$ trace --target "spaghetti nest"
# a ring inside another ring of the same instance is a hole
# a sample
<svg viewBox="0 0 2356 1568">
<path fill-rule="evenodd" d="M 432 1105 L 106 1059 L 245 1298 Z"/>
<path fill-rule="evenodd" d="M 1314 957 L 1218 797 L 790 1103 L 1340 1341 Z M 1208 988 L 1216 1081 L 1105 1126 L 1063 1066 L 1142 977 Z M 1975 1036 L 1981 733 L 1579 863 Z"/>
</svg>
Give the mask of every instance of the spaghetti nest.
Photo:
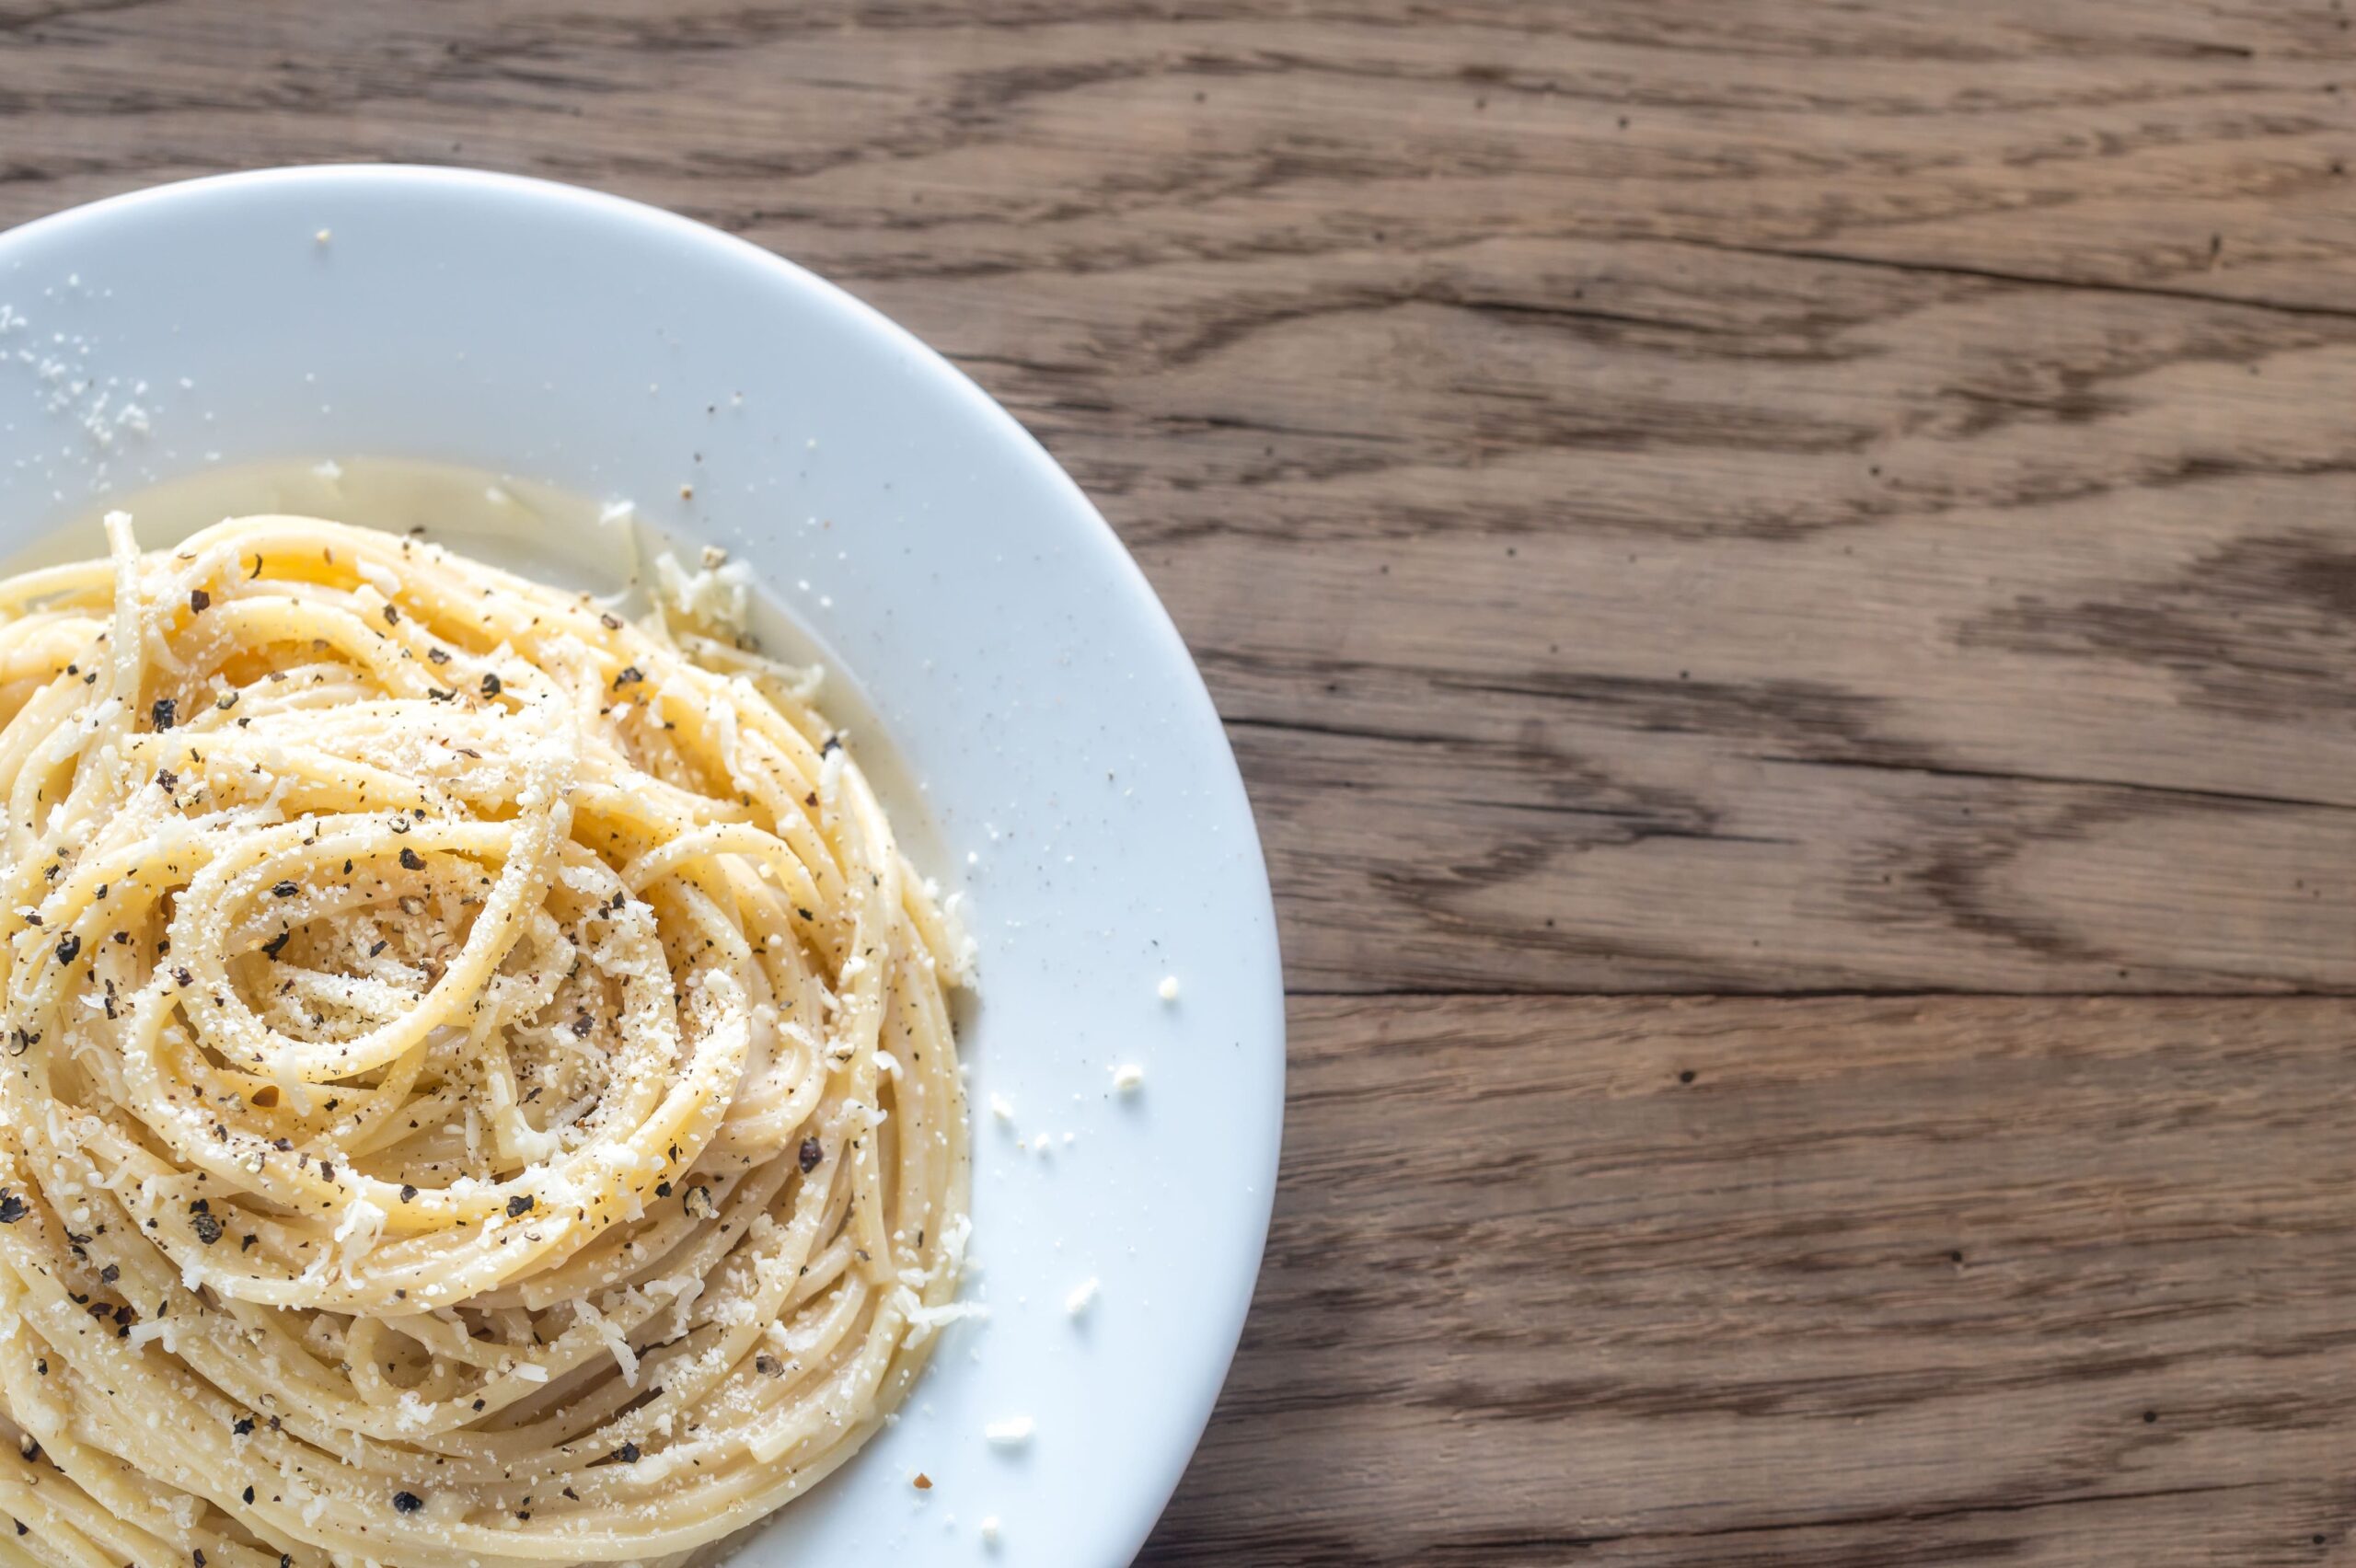
<svg viewBox="0 0 2356 1568">
<path fill-rule="evenodd" d="M 0 1403 L 13 1445 L 0 1452 L 0 1555 L 75 1565 L 674 1562 L 778 1507 L 849 1456 L 904 1396 L 954 1297 L 965 1230 L 964 1114 L 944 994 L 963 959 L 869 789 L 793 676 L 726 635 L 745 593 L 737 567 L 699 573 L 642 623 L 418 541 L 293 516 L 225 521 L 168 553 L 138 553 L 121 513 L 108 519 L 112 558 L 0 582 L 0 763 L 6 1056 L 0 1063 Z"/>
</svg>

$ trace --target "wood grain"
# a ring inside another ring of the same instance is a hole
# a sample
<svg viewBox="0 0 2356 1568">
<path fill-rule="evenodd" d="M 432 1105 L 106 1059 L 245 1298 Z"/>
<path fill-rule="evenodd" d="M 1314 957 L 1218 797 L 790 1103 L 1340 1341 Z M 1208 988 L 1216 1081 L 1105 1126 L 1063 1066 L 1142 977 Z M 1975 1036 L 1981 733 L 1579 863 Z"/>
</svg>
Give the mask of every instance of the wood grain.
<svg viewBox="0 0 2356 1568">
<path fill-rule="evenodd" d="M 1276 1244 L 1230 1398 L 1147 1561 L 1158 1564 L 2279 1563 L 2350 1561 L 2351 1383 L 2349 1008 L 2356 929 L 2356 39 L 2345 0 L 536 0 L 321 8 L 246 0 L 0 0 L 0 223 L 179 175 L 307 159 L 451 160 L 593 183 L 691 213 L 807 262 L 914 327 L 1017 412 L 1093 494 L 1171 606 L 1227 717 L 1268 845 L 1295 1002 L 1297 1080 Z"/>
<path fill-rule="evenodd" d="M 2346 1306 L 2356 1247 L 2356 1062 L 2345 1046 L 2350 1007 L 2340 999 L 2094 998 L 1332 998 L 1295 1004 L 1289 1142 L 1261 1293 L 1217 1422 L 1148 1562 L 1371 1565 L 1569 1562 L 1610 1564 L 2299 1563 L 2346 1560 L 2356 1500 L 2345 1464 L 2356 1376 L 2356 1322 Z"/>
</svg>

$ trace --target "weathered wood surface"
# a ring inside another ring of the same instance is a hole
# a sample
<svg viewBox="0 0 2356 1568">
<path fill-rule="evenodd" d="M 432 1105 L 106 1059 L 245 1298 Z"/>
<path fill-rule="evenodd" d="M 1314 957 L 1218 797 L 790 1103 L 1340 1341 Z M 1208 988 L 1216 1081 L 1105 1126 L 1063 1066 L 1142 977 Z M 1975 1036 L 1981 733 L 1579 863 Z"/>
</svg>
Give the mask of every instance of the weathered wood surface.
<svg viewBox="0 0 2356 1568">
<path fill-rule="evenodd" d="M 1159 1564 L 2355 1562 L 2356 1328 L 2348 1003 L 2356 983 L 2356 44 L 2345 5 L 2137 0 L 967 0 L 748 5 L 733 0 L 299 7 L 248 0 L 0 0 L 0 223 L 166 178 L 306 158 L 455 160 L 599 184 L 710 220 L 817 267 L 938 343 L 1049 443 L 1137 551 L 1205 667 L 1262 813 L 1295 988 L 1298 1073 L 1276 1245 L 1230 1395 L 1147 1561 Z"/>
<path fill-rule="evenodd" d="M 1216 1429 L 1165 1522 L 1154 1564 L 2302 1564 L 2350 1561 L 2356 1494 L 2347 1464 L 2356 1387 L 2356 1320 L 2347 1298 L 2356 1249 L 2349 1004 L 2336 998 L 1326 998 L 1296 1007 L 1292 1136 L 1262 1292 Z"/>
</svg>

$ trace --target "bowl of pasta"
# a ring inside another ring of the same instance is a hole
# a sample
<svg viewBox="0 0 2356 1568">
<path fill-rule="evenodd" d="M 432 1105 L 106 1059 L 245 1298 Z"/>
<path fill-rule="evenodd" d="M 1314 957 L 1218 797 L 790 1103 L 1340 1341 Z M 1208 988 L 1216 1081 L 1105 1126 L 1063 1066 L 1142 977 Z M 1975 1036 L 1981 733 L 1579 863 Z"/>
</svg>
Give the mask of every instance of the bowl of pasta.
<svg viewBox="0 0 2356 1568">
<path fill-rule="evenodd" d="M 1236 768 L 1198 674 L 1141 574 L 1081 493 L 1015 422 L 944 361 L 849 295 L 755 247 L 646 206 L 542 182 L 445 169 L 336 167 L 219 177 L 100 202 L 0 235 L 0 784 L 6 788 L 6 1073 L 0 1077 L 0 1495 L 14 1550 L 37 1562 L 454 1565 L 845 1562 L 1105 1568 L 1133 1556 L 1187 1462 L 1240 1334 L 1268 1221 L 1282 1110 L 1284 1009 L 1268 882 Z"/>
</svg>

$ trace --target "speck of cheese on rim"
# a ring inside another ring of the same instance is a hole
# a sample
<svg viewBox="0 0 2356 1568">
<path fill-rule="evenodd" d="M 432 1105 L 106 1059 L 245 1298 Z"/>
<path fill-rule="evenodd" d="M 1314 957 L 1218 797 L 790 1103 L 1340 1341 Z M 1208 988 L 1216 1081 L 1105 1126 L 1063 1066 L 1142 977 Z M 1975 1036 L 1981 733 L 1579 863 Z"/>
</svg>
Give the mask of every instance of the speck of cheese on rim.
<svg viewBox="0 0 2356 1568">
<path fill-rule="evenodd" d="M 1034 1420 L 1025 1414 L 985 1424 L 984 1436 L 994 1447 L 1011 1449 L 1023 1447 L 1031 1442 L 1036 1431 Z"/>
</svg>

